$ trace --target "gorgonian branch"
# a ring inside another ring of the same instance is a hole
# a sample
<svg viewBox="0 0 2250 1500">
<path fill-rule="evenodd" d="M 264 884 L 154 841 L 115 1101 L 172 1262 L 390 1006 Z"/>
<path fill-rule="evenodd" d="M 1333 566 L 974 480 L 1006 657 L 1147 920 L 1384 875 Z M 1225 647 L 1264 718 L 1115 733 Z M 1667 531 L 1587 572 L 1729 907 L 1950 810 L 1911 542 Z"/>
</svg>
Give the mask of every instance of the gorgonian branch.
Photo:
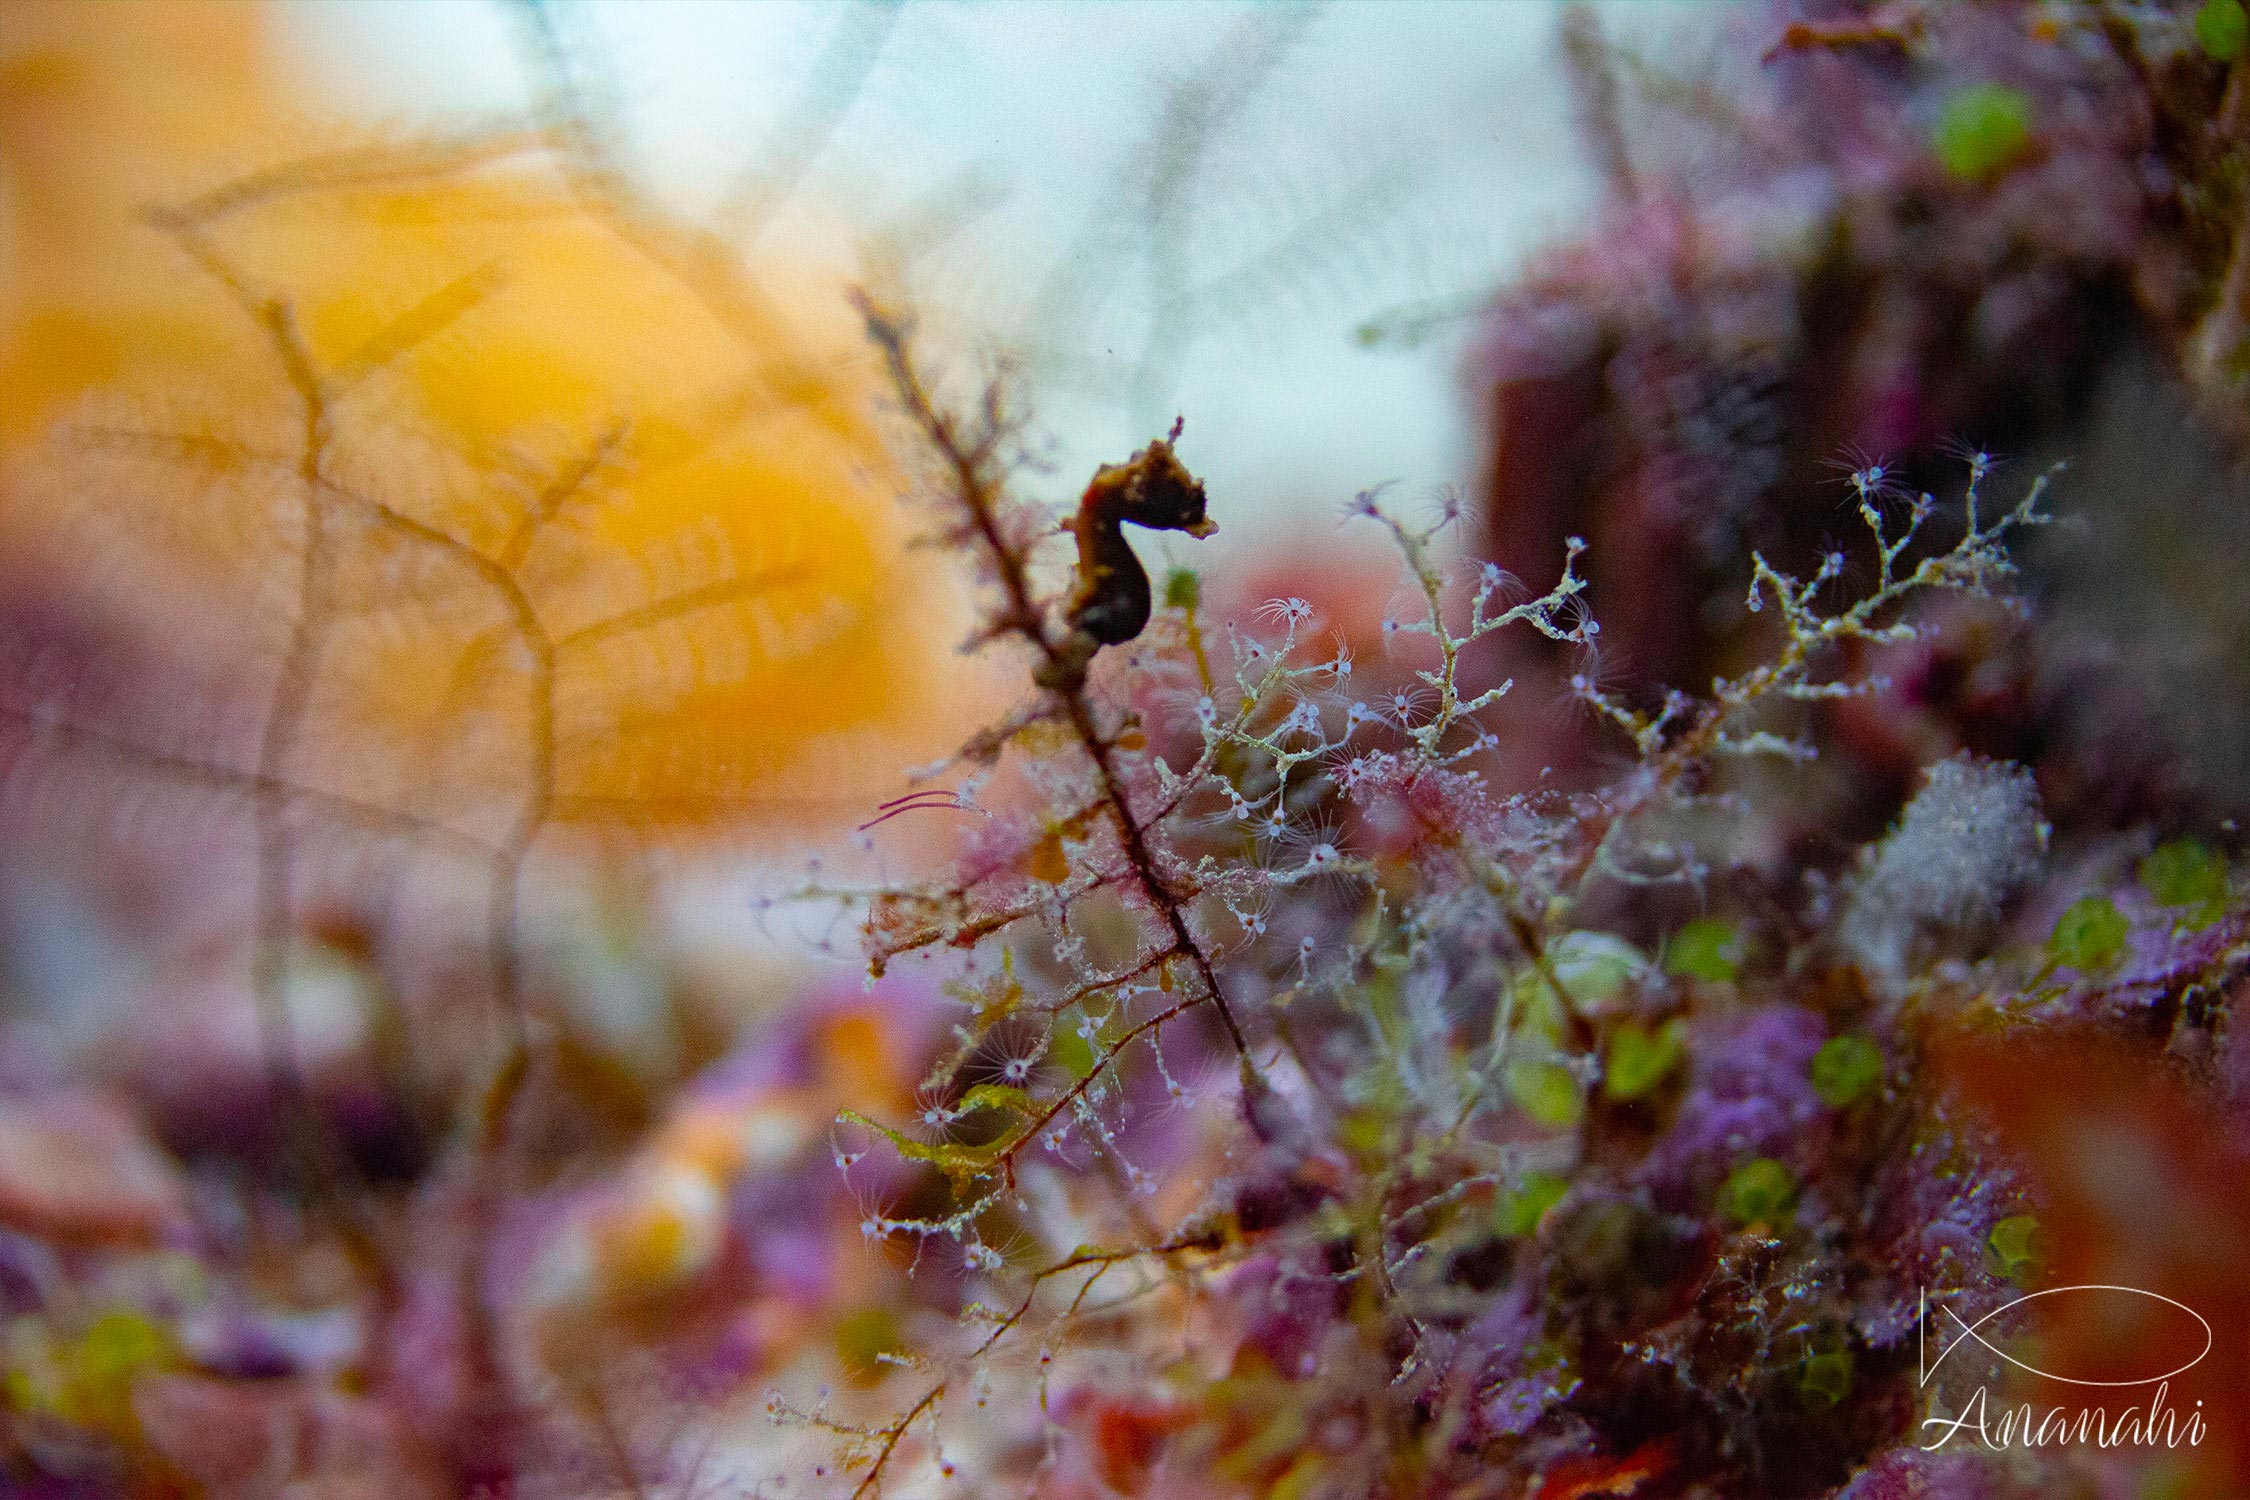
<svg viewBox="0 0 2250 1500">
<path fill-rule="evenodd" d="M 858 304 L 890 375 L 894 393 L 943 472 L 951 535 L 968 539 L 978 551 L 982 573 L 995 584 L 1000 598 L 988 624 L 987 638 L 1012 637 L 1029 646 L 1040 662 L 1034 676 L 1078 741 L 1134 882 L 1163 927 L 1169 954 L 1185 960 L 1225 1028 L 1248 1078 L 1256 1075 L 1248 1040 L 1217 976 L 1214 953 L 1190 927 L 1186 907 L 1190 898 L 1153 849 L 1148 825 L 1134 807 L 1119 765 L 1118 737 L 1105 729 L 1087 690 L 1084 668 L 1069 635 L 1056 628 L 1033 580 L 1033 548 L 1049 528 L 1027 524 L 1026 509 L 1007 495 L 1000 460 L 1012 430 L 998 385 L 989 386 L 978 419 L 966 424 L 940 405 L 914 358 L 910 327 L 860 294 Z"/>
</svg>

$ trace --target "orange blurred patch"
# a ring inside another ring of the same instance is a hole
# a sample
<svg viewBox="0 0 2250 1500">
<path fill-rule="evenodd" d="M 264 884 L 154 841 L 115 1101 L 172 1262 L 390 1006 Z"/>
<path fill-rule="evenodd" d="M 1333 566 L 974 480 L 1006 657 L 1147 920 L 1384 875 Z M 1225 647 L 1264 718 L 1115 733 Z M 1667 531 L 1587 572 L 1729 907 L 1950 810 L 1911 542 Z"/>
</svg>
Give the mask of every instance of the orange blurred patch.
<svg viewBox="0 0 2250 1500">
<path fill-rule="evenodd" d="M 900 1029 L 875 1006 L 845 1008 L 823 1021 L 818 1029 L 821 1106 L 826 1109 L 873 1100 L 886 1109 L 902 1109 L 912 1105 L 920 1064 L 912 1036 L 899 1036 Z"/>
<path fill-rule="evenodd" d="M 1672 1444 L 1660 1439 L 1645 1444 L 1620 1457 L 1601 1456 L 1565 1459 L 1549 1469 L 1538 1491 L 1537 1500 L 1595 1500 L 1599 1497 L 1627 1497 L 1641 1492 L 1644 1485 L 1661 1477 L 1673 1465 Z"/>
<path fill-rule="evenodd" d="M 1094 1460 L 1102 1481 L 1121 1494 L 1138 1494 L 1170 1437 L 1187 1426 L 1193 1414 L 1179 1403 L 1140 1395 L 1097 1397 L 1091 1417 Z"/>
<path fill-rule="evenodd" d="M 1944 1055 L 1946 1077 L 1961 1096 L 1996 1125 L 2007 1147 L 2028 1166 L 2051 1259 L 2040 1282 L 2048 1286 L 2122 1286 L 2175 1299 L 2209 1322 L 2214 1337 L 2209 1355 L 2170 1382 L 2166 1404 L 2180 1414 L 2200 1406 L 2210 1434 L 2195 1456 L 2239 1488 L 2250 1487 L 2250 1313 L 2250 1288 L 2239 1268 L 2250 1261 L 2250 1159 L 2239 1124 L 2156 1060 L 2098 1032 L 2084 1031 L 1956 1041 Z M 2030 1304 L 2042 1342 L 2040 1367 L 2081 1380 L 2136 1380 L 2174 1363 L 2174 1345 L 2193 1334 L 2185 1358 L 2203 1344 L 2202 1333 L 2151 1299 L 2064 1295 Z M 2086 1405 L 2086 1391 L 2036 1380 L 2035 1401 Z M 2112 1407 L 2147 1398 L 2145 1388 L 2109 1392 Z"/>
</svg>

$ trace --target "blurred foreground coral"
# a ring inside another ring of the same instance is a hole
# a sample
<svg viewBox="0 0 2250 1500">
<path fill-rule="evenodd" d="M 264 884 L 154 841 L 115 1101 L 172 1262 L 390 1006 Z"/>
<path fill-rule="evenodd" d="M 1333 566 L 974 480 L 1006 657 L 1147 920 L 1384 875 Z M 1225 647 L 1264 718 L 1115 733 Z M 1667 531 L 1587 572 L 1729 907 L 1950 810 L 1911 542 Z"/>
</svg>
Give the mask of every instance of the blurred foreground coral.
<svg viewBox="0 0 2250 1500">
<path fill-rule="evenodd" d="M 93 704 L 146 742 L 498 842 L 531 803 L 555 822 L 638 825 L 808 814 L 887 779 L 848 737 L 902 733 L 937 702 L 931 625 L 889 607 L 906 576 L 868 415 L 869 369 L 841 305 L 808 269 L 740 265 L 721 244 L 656 212 L 545 131 L 371 144 L 323 122 L 284 72 L 267 11 L 244 5 L 91 6 L 11 4 L 0 80 L 11 235 L 0 393 L 5 429 L 10 711 L 63 717 L 98 666 L 123 674 L 116 701 Z M 304 698 L 286 755 L 259 761 L 262 699 L 293 690 Z M 275 686 L 304 628 L 307 598 L 319 616 L 300 685 Z"/>
</svg>

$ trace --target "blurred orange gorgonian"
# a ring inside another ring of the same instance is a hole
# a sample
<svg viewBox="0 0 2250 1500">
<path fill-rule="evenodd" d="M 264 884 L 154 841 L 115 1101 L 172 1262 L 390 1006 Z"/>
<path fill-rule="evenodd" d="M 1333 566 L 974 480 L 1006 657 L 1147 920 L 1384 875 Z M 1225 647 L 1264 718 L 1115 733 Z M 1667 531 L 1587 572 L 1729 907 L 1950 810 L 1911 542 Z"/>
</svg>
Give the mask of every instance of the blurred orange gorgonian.
<svg viewBox="0 0 2250 1500">
<path fill-rule="evenodd" d="M 852 814 L 870 800 L 839 746 L 928 735 L 943 624 L 924 588 L 907 611 L 894 484 L 871 423 L 872 371 L 843 300 L 802 267 L 745 262 L 715 236 L 654 209 L 603 163 L 585 125 L 332 147 L 275 59 L 269 10 L 236 4 L 114 7 L 16 2 L 0 8 L 0 222 L 6 226 L 0 337 L 0 627 L 19 638 L 0 682 L 17 725 L 84 724 L 300 799 L 398 819 L 510 855 L 556 823 L 683 827 L 746 815 Z M 70 653 L 89 641 L 131 663 L 132 702 L 74 703 L 88 675 Z"/>
</svg>

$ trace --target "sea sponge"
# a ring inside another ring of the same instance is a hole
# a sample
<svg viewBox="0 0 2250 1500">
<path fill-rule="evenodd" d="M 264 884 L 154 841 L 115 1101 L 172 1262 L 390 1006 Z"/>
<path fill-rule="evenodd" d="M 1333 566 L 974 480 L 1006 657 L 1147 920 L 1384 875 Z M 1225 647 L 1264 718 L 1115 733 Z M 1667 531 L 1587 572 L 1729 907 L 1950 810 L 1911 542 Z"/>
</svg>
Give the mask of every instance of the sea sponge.
<svg viewBox="0 0 2250 1500">
<path fill-rule="evenodd" d="M 2008 897 L 2036 873 L 2048 839 L 2035 780 L 2028 771 L 2011 763 L 1985 761 L 1964 753 L 1932 766 L 1891 832 L 1872 851 L 1851 892 L 1838 934 L 1844 947 L 1873 974 L 1896 979 L 1917 943 L 1939 933 L 1972 935 L 1996 918 Z"/>
</svg>

